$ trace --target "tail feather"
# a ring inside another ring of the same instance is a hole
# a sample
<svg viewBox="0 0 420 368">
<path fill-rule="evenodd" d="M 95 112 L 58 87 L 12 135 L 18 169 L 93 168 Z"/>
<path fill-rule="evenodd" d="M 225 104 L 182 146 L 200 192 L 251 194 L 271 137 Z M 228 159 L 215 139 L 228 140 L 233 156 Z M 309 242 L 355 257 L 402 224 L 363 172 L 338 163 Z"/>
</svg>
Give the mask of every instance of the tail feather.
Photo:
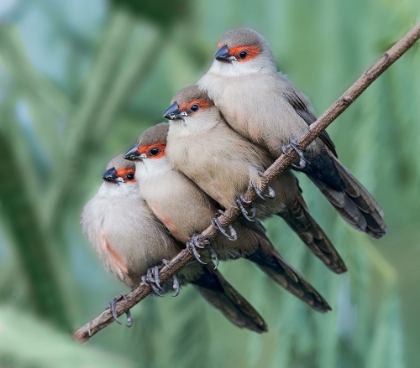
<svg viewBox="0 0 420 368">
<path fill-rule="evenodd" d="M 227 319 L 240 328 L 245 328 L 260 333 L 268 331 L 267 325 L 264 320 L 248 301 L 223 277 L 221 273 L 213 269 L 213 265 L 209 264 L 202 267 L 204 271 L 200 278 L 191 282 L 195 284 L 202 295 L 207 301 L 222 312 Z"/>
<path fill-rule="evenodd" d="M 310 176 L 310 178 L 317 187 L 343 219 L 352 227 L 359 231 L 365 232 L 367 228 L 367 222 L 365 217 L 360 210 L 354 201 L 344 192 L 339 192 L 331 188 L 326 184 L 321 181 Z"/>
<path fill-rule="evenodd" d="M 383 212 L 376 200 L 374 198 L 367 190 L 354 176 L 346 167 L 342 165 L 340 161 L 336 158 L 332 157 L 335 165 L 342 179 L 346 185 L 346 193 L 351 197 L 355 199 L 359 204 L 361 209 L 368 213 L 374 211 L 375 211 L 381 216 L 383 216 Z"/>
<path fill-rule="evenodd" d="M 268 249 L 265 247 L 258 248 L 255 252 L 245 257 L 258 265 L 262 271 L 266 273 L 271 279 L 316 310 L 323 313 L 331 310 L 330 306 L 322 296 L 310 283 L 282 258 L 270 243 Z"/>
<path fill-rule="evenodd" d="M 347 267 L 337 251 L 322 229 L 308 211 L 302 197 L 293 203 L 288 205 L 286 209 L 279 214 L 309 248 L 326 266 L 334 272 L 339 274 L 347 271 Z"/>
<path fill-rule="evenodd" d="M 253 222 L 248 221 L 240 216 L 237 220 L 251 231 L 248 235 L 255 243 L 252 253 L 242 254 L 242 257 L 247 259 L 253 262 L 274 281 L 291 293 L 309 305 L 314 309 L 321 312 L 325 312 L 331 310 L 327 302 L 315 288 L 298 272 L 281 257 L 265 234 L 265 229 L 261 223 L 257 221 Z"/>
<path fill-rule="evenodd" d="M 379 205 L 373 197 L 367 190 L 354 176 L 346 167 L 345 168 L 335 156 L 330 156 L 344 184 L 344 190 L 340 192 L 331 188 L 327 183 L 310 175 L 311 179 L 341 216 L 347 222 L 354 228 L 360 231 L 364 232 L 373 237 L 379 239 L 387 233 L 387 227 L 383 218 L 383 212 Z"/>
</svg>

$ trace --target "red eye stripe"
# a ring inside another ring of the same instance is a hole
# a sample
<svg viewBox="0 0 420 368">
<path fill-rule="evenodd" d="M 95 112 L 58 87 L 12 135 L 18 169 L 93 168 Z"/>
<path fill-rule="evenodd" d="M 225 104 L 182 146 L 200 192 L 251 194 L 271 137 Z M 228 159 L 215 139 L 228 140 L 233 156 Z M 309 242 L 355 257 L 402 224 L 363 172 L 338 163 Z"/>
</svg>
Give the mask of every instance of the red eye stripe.
<svg viewBox="0 0 420 368">
<path fill-rule="evenodd" d="M 148 148 L 151 146 L 149 145 L 143 145 L 138 147 L 138 152 L 141 154 L 146 154 L 147 156 Z"/>
<path fill-rule="evenodd" d="M 260 54 L 261 52 L 260 48 L 257 46 L 237 46 L 239 47 L 235 47 L 229 48 L 229 53 L 237 59 L 237 61 L 241 62 L 245 62 L 251 60 Z M 247 56 L 245 59 L 241 59 L 239 55 L 242 51 L 246 51 L 247 52 Z"/>
<path fill-rule="evenodd" d="M 140 147 L 139 146 L 139 151 L 141 154 L 145 154 L 148 158 L 155 159 L 160 158 L 165 156 L 165 152 L 166 144 L 165 142 L 159 142 L 148 145 L 144 145 Z M 154 148 L 155 148 L 159 149 L 159 153 L 156 155 L 151 155 L 150 151 Z"/>
<path fill-rule="evenodd" d="M 201 108 L 205 108 L 209 106 L 210 105 L 209 102 L 208 102 L 204 100 L 198 99 L 190 102 L 184 103 L 178 106 L 181 111 L 185 111 L 189 110 L 192 105 L 197 104 Z"/>
<path fill-rule="evenodd" d="M 125 181 L 132 182 L 136 182 L 135 176 L 133 179 L 127 179 L 126 176 L 127 174 L 132 173 L 134 175 L 135 173 L 133 169 L 117 169 L 116 172 L 118 177 L 120 177 Z"/>
</svg>

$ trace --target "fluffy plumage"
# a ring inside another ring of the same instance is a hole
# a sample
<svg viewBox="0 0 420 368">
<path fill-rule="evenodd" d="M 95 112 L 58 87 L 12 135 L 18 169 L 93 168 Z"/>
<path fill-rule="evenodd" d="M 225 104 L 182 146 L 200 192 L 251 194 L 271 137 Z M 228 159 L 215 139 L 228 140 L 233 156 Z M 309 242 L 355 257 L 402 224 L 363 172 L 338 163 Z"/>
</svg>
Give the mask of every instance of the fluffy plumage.
<svg viewBox="0 0 420 368">
<path fill-rule="evenodd" d="M 85 206 L 81 217 L 81 221 L 84 231 L 106 268 L 123 282 L 132 288 L 138 285 L 148 268 L 161 264 L 163 259 L 171 259 L 182 249 L 182 245 L 176 242 L 164 226 L 154 215 L 140 195 L 137 181 L 130 182 L 120 181 L 116 183 L 104 181 L 97 194 Z M 239 327 L 259 332 L 267 331 L 267 326 L 259 314 L 234 287 L 227 282 L 220 273 L 214 270 L 212 265 L 201 265 L 196 262 L 192 262 L 178 273 L 178 277 L 181 284 L 190 283 L 194 284 L 206 300 L 218 309 L 233 323 Z M 120 155 L 109 162 L 107 169 L 115 168 L 117 172 L 129 169 L 135 171 L 135 165 Z M 166 282 L 163 286 L 168 292 L 171 287 L 171 282 Z"/>
<path fill-rule="evenodd" d="M 154 158 L 149 156 L 136 164 L 141 194 L 155 214 L 166 226 L 177 240 L 185 242 L 193 235 L 202 231 L 207 228 L 211 220 L 216 214 L 218 207 L 216 202 L 211 199 L 193 182 L 180 172 L 174 169 L 167 157 Z M 327 303 L 317 291 L 296 271 L 282 259 L 264 233 L 263 227 L 257 223 L 251 223 L 238 219 L 232 224 L 238 235 L 237 241 L 232 242 L 220 234 L 212 241 L 211 245 L 220 259 L 224 260 L 242 257 L 254 261 L 254 254 L 262 254 L 266 257 L 258 260 L 257 265 L 275 281 L 318 311 L 324 312 L 330 309 Z M 156 129 L 159 133 L 163 124 L 148 129 L 145 133 L 149 136 Z M 269 265 L 265 265 L 264 262 L 269 259 L 273 261 Z M 161 141 L 157 134 L 156 141 Z M 169 145 L 164 152 L 169 152 Z M 141 136 L 138 142 L 143 142 Z"/>
<path fill-rule="evenodd" d="M 308 100 L 284 75 L 278 73 L 273 55 L 266 40 L 255 31 L 248 29 L 236 29 L 226 33 L 219 42 L 219 47 L 227 46 L 229 50 L 238 50 L 252 46 L 259 47 L 260 53 L 247 60 L 214 60 L 210 69 L 198 82 L 199 87 L 207 92 L 226 120 L 229 126 L 244 137 L 266 149 L 274 159 L 281 155 L 283 145 L 287 145 L 294 138 L 298 138 L 307 132 L 309 126 L 316 118 Z M 376 238 L 380 238 L 387 233 L 382 211 L 373 197 L 355 177 L 338 161 L 334 145 L 327 133 L 323 132 L 305 151 L 306 166 L 303 170 L 321 191 L 346 222 L 358 230 L 363 231 Z"/>
<path fill-rule="evenodd" d="M 141 280 L 141 276 L 145 274 L 148 268 L 161 263 L 163 258 L 169 259 L 175 256 L 180 250 L 166 229 L 153 214 L 139 194 L 137 183 L 111 183 L 104 181 L 95 197 L 86 204 L 81 215 L 81 222 L 85 233 L 107 269 L 130 287 L 136 286 Z M 107 165 L 107 169 L 112 167 L 125 168 L 130 167 L 134 169 L 134 164 L 124 159 L 119 155 Z"/>
<path fill-rule="evenodd" d="M 237 205 L 235 201 L 252 184 L 261 189 L 261 179 L 259 174 L 272 164 L 273 160 L 266 151 L 244 138 L 229 127 L 226 123 L 216 107 L 211 102 L 209 106 L 183 117 L 183 121 L 177 120 L 171 121 L 168 136 L 168 142 L 166 153 L 174 167 L 196 183 L 201 189 L 225 208 L 229 208 Z M 346 271 L 346 266 L 330 241 L 327 236 L 308 212 L 296 179 L 290 170 L 279 175 L 271 184 L 276 193 L 275 199 L 264 201 L 258 198 L 255 202 L 257 209 L 257 218 L 264 219 L 275 214 L 284 218 L 287 223 L 313 252 L 333 271 L 339 273 Z M 196 86 L 190 86 L 177 93 L 172 100 L 180 105 L 188 103 L 192 96 L 196 99 L 210 100 L 207 94 Z"/>
</svg>

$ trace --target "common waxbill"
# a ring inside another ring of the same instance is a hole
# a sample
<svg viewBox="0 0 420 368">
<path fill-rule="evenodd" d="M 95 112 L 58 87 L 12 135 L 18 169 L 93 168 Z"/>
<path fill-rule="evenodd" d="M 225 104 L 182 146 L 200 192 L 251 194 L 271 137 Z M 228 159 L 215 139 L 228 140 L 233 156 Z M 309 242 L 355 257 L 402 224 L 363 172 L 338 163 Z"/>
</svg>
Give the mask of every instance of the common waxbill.
<svg viewBox="0 0 420 368">
<path fill-rule="evenodd" d="M 272 164 L 273 160 L 262 148 L 255 145 L 230 128 L 226 123 L 213 102 L 203 90 L 195 85 L 184 88 L 175 95 L 165 115 L 170 121 L 170 127 L 168 137 L 167 155 L 175 168 L 183 173 L 193 181 L 205 192 L 225 208 L 242 204 L 238 200 L 250 185 L 257 189 L 261 186 L 261 179 L 259 174 Z M 318 257 L 332 270 L 337 273 L 346 272 L 346 266 L 325 233 L 312 217 L 309 212 L 300 191 L 297 180 L 291 171 L 284 171 L 271 183 L 276 198 L 266 199 L 259 198 L 255 201 L 257 218 L 263 219 L 275 214 L 281 216 L 311 250 Z"/>
<path fill-rule="evenodd" d="M 195 184 L 182 173 L 174 169 L 166 154 L 166 139 L 168 131 L 168 123 L 161 123 L 145 131 L 140 137 L 136 145 L 126 153 L 125 157 L 136 162 L 136 168 L 138 175 L 140 193 L 154 213 L 166 226 L 175 238 L 184 243 L 208 227 L 219 207 L 215 201 L 211 199 Z M 255 263 L 269 276 L 280 285 L 315 309 L 322 312 L 330 310 L 329 306 L 322 296 L 296 271 L 283 259 L 265 235 L 265 229 L 257 222 L 250 222 L 244 219 L 240 219 L 232 223 L 237 235 L 235 241 L 231 241 L 220 233 L 210 244 L 221 260 L 245 258 Z M 188 246 L 194 250 L 194 242 L 189 242 Z"/>
<path fill-rule="evenodd" d="M 307 174 L 345 221 L 357 230 L 365 232 L 375 238 L 380 238 L 387 233 L 387 227 L 383 219 L 383 211 L 370 193 L 338 159 L 334 144 L 326 131 L 322 132 L 316 140 L 302 153 L 296 146 L 295 141 L 308 131 L 308 126 L 315 121 L 316 117 L 308 100 L 284 75 L 278 72 L 274 58 L 267 41 L 258 33 L 250 29 L 243 28 L 229 31 L 221 38 L 213 63 L 207 73 L 198 81 L 198 85 L 209 94 L 229 125 L 243 136 L 268 150 L 273 158 L 278 158 L 286 146 L 290 144 L 300 153 L 300 163 L 297 169 Z"/>
<path fill-rule="evenodd" d="M 120 155 L 109 162 L 107 169 L 103 176 L 104 181 L 95 197 L 88 202 L 84 208 L 81 219 L 84 231 L 106 268 L 129 287 L 134 288 L 142 281 L 142 275 L 147 273 L 148 277 L 143 280 L 152 284 L 158 295 L 169 290 L 171 286 L 169 281 L 161 285 L 156 280 L 155 272 L 164 259 L 170 259 L 180 252 L 182 245 L 176 241 L 148 207 L 145 201 L 140 197 L 134 163 L 126 160 Z M 181 284 L 190 283 L 196 286 L 205 299 L 221 311 L 231 322 L 240 327 L 259 332 L 268 331 L 265 322 L 259 314 L 241 294 L 231 285 L 224 278 L 214 267 L 211 263 L 203 265 L 193 261 L 179 272 L 175 280 Z M 110 303 L 114 318 L 118 321 L 115 311 L 115 299 Z"/>
</svg>

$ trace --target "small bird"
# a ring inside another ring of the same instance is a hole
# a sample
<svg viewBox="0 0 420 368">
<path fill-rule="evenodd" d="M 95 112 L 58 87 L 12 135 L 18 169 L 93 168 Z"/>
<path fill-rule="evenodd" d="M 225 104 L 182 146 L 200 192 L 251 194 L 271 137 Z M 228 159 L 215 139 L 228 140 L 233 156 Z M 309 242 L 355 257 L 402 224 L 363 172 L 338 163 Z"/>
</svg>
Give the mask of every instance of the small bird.
<svg viewBox="0 0 420 368">
<path fill-rule="evenodd" d="M 315 255 L 321 259 L 331 270 L 337 273 L 346 272 L 346 266 L 338 253 L 326 235 L 310 214 L 303 198 L 296 178 L 291 171 L 286 171 L 280 174 L 271 184 L 275 193 L 275 198 L 264 198 L 260 192 L 261 180 L 260 173 L 272 164 L 273 160 L 263 149 L 253 144 L 230 128 L 226 123 L 216 107 L 205 91 L 194 85 L 185 88 L 175 95 L 170 106 L 165 113 L 165 117 L 170 119 L 170 127 L 168 135 L 167 155 L 175 168 L 183 173 L 194 182 L 208 195 L 225 208 L 242 205 L 238 199 L 246 190 L 250 184 L 260 196 L 255 202 L 257 218 L 262 219 L 275 214 L 283 218 Z"/>
<path fill-rule="evenodd" d="M 142 281 L 150 283 L 155 293 L 162 296 L 161 291 L 167 292 L 170 288 L 170 283 L 166 282 L 161 286 L 157 273 L 163 260 L 172 258 L 179 253 L 183 246 L 172 238 L 164 226 L 156 217 L 139 194 L 138 182 L 134 163 L 126 160 L 120 155 L 109 162 L 103 177 L 104 181 L 95 197 L 85 205 L 81 218 L 83 230 L 99 256 L 106 269 L 131 288 L 135 287 Z M 192 262 L 183 268 L 174 279 L 174 287 L 177 295 L 179 291 L 179 284 L 189 283 L 195 285 L 206 300 L 218 309 L 233 323 L 239 327 L 248 329 L 258 332 L 266 332 L 267 328 L 265 321 L 243 296 L 231 285 L 224 278 L 211 264 L 203 265 L 196 262 Z M 109 304 L 115 320 L 119 322 L 115 310 L 116 298 Z M 132 323 L 131 315 L 127 313 L 129 327 Z M 147 273 L 147 277 L 141 276 Z"/>
<path fill-rule="evenodd" d="M 284 75 L 278 73 L 274 57 L 266 40 L 254 30 L 244 28 L 228 31 L 220 40 L 213 64 L 208 71 L 198 82 L 199 87 L 206 91 L 214 102 L 229 125 L 238 133 L 267 150 L 275 160 L 291 145 L 300 155 L 299 164 L 295 164 L 295 169 L 303 172 L 310 178 L 345 221 L 358 230 L 366 233 L 375 238 L 380 238 L 387 233 L 387 227 L 383 219 L 383 211 L 370 193 L 338 159 L 335 147 L 327 132 L 322 132 L 316 140 L 310 144 L 304 152 L 300 151 L 296 144 L 296 139 L 308 132 L 308 126 L 315 121 L 316 117 L 308 100 Z"/>
<path fill-rule="evenodd" d="M 220 207 L 215 201 L 211 199 L 193 182 L 180 172 L 174 169 L 166 154 L 167 150 L 166 142 L 169 125 L 165 123 L 161 123 L 146 130 L 140 137 L 137 143 L 126 153 L 125 158 L 136 162 L 136 168 L 138 175 L 140 195 L 147 203 L 154 213 L 169 230 L 177 240 L 185 243 L 193 236 L 193 240 L 186 245 L 194 251 L 196 235 L 208 227 L 213 217 Z M 323 312 L 330 310 L 328 303 L 308 282 L 283 259 L 266 236 L 264 227 L 257 222 L 249 222 L 242 218 L 237 220 L 233 223 L 237 236 L 230 241 L 220 233 L 210 244 L 219 258 L 223 260 L 242 258 L 248 259 L 256 264 L 273 280 L 318 311 Z M 196 258 L 201 262 L 200 255 Z"/>
</svg>

